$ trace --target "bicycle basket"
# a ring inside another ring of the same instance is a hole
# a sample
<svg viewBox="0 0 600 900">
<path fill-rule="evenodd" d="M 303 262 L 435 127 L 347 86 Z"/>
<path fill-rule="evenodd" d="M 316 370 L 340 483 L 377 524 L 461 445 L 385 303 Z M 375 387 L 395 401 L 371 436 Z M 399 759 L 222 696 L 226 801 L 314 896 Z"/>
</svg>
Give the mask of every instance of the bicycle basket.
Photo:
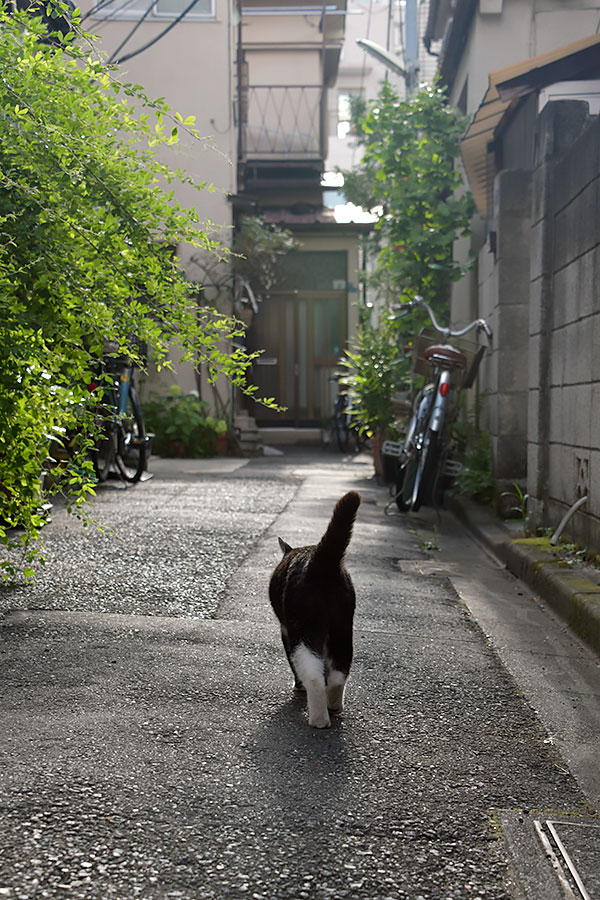
<svg viewBox="0 0 600 900">
<path fill-rule="evenodd" d="M 459 338 L 452 337 L 447 341 L 454 347 L 460 350 L 466 357 L 467 363 L 465 370 L 454 370 L 452 374 L 452 385 L 456 388 L 467 388 L 472 386 L 485 348 L 476 342 L 463 337 Z M 424 328 L 416 338 L 413 354 L 413 374 L 424 376 L 426 379 L 430 379 L 432 371 L 431 365 L 424 357 L 425 350 L 429 347 L 443 342 L 442 336 L 435 330 L 431 328 Z"/>
</svg>

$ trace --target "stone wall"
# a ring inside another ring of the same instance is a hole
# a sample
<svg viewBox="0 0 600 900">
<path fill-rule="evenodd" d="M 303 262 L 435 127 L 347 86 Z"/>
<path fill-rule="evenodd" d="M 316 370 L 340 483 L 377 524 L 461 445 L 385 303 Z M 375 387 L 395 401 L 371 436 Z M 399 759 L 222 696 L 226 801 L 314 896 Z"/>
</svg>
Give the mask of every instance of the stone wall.
<svg viewBox="0 0 600 900">
<path fill-rule="evenodd" d="M 527 484 L 532 525 L 556 527 L 567 509 L 584 494 L 589 498 L 567 529 L 572 539 L 600 553 L 600 166 L 600 119 L 587 115 L 587 104 L 574 101 L 560 101 L 546 105 L 538 119 L 536 164 L 532 180 L 531 273 L 529 312 L 529 378 Z"/>
</svg>

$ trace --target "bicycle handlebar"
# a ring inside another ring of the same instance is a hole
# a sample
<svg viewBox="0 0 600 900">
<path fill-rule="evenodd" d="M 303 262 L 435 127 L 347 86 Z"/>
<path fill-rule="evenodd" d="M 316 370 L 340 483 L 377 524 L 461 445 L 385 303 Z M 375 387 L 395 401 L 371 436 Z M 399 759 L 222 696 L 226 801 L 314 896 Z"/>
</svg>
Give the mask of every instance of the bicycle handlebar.
<svg viewBox="0 0 600 900">
<path fill-rule="evenodd" d="M 406 312 L 399 312 L 399 315 L 391 317 L 391 321 L 401 317 L 410 309 L 422 306 L 426 309 L 428 313 L 434 328 L 442 334 L 446 340 L 449 337 L 458 337 L 463 336 L 472 330 L 476 329 L 485 333 L 488 345 L 488 349 L 492 348 L 493 334 L 492 329 L 485 320 L 481 318 L 473 321 L 468 325 L 461 329 L 454 330 L 450 328 L 446 328 L 440 325 L 437 320 L 434 312 L 430 305 L 425 301 L 421 295 L 416 295 L 412 301 L 404 304 L 399 308 L 394 308 L 403 310 Z"/>
</svg>

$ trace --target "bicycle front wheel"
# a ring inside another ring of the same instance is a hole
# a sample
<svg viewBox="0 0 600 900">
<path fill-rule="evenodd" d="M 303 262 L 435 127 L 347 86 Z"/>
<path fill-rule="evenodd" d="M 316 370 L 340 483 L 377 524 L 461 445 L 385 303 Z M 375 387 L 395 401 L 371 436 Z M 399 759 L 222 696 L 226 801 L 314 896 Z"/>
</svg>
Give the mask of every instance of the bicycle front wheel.
<svg viewBox="0 0 600 900">
<path fill-rule="evenodd" d="M 407 497 L 407 483 L 414 484 L 414 479 L 409 471 L 410 463 L 408 465 L 398 469 L 398 474 L 396 479 L 394 497 L 397 507 L 400 512 L 408 512 L 410 509 L 410 497 L 412 493 L 412 488 Z"/>
<path fill-rule="evenodd" d="M 101 426 L 94 450 L 92 452 L 92 460 L 96 476 L 99 482 L 104 483 L 108 478 L 115 459 L 116 443 L 115 424 L 111 413 L 107 407 L 102 406 L 97 421 Z M 112 404 L 113 400 L 111 397 L 110 401 Z"/>
<path fill-rule="evenodd" d="M 118 426 L 118 436 L 116 457 L 115 457 L 118 470 L 122 478 L 129 483 L 138 483 L 146 467 L 147 447 L 145 429 L 141 407 L 135 388 L 130 386 L 127 409 Z"/>
<path fill-rule="evenodd" d="M 349 435 L 348 426 L 346 420 L 346 416 L 343 414 L 336 417 L 334 426 L 335 436 L 338 449 L 341 453 L 346 453 L 349 449 Z"/>
</svg>

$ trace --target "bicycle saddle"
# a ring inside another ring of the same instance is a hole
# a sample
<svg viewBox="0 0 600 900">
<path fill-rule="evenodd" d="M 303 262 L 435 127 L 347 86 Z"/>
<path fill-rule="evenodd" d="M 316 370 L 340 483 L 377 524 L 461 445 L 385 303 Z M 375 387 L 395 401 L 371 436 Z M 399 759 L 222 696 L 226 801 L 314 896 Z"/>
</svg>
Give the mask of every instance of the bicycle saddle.
<svg viewBox="0 0 600 900">
<path fill-rule="evenodd" d="M 457 369 L 465 369 L 467 364 L 467 359 L 463 353 L 450 345 L 443 345 L 432 345 L 425 349 L 423 356 L 431 365 Z"/>
</svg>

